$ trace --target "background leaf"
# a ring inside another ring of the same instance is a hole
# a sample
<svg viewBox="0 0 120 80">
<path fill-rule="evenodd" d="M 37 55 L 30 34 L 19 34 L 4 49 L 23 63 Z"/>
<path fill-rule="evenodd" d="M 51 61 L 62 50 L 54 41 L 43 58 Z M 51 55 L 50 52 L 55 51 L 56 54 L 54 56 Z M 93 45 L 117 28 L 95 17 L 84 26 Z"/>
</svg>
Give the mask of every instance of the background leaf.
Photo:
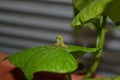
<svg viewBox="0 0 120 80">
<path fill-rule="evenodd" d="M 74 56 L 75 59 L 77 59 L 84 55 L 85 54 L 87 53 L 79 51 L 73 51 L 75 52 L 70 52 L 71 55 Z"/>
<path fill-rule="evenodd" d="M 116 23 L 114 24 L 118 25 L 116 26 L 120 25 L 120 0 L 112 0 L 112 2 L 108 4 L 103 14 L 104 15 L 109 16 L 112 21 Z"/>
<path fill-rule="evenodd" d="M 81 10 L 73 20 L 71 24 L 71 26 L 75 27 L 77 24 L 77 26 L 82 24 L 90 20 L 95 18 L 97 16 L 103 13 L 104 10 L 107 4 L 111 2 L 113 0 L 93 0 L 90 4 Z"/>
<path fill-rule="evenodd" d="M 41 47 L 37 47 L 25 50 L 26 51 L 19 52 L 15 54 L 9 56 L 8 58 L 10 62 L 20 68 L 24 73 L 28 80 L 32 80 L 33 79 L 33 75 L 35 72 L 42 71 L 47 71 L 61 73 L 68 73 L 74 71 L 76 68 L 77 70 L 77 62 L 71 54 L 70 54 L 63 48 L 51 46 L 45 46 Z"/>
<path fill-rule="evenodd" d="M 73 0 L 72 3 L 73 1 L 74 13 L 76 16 L 82 9 L 90 4 L 93 0 Z"/>
</svg>

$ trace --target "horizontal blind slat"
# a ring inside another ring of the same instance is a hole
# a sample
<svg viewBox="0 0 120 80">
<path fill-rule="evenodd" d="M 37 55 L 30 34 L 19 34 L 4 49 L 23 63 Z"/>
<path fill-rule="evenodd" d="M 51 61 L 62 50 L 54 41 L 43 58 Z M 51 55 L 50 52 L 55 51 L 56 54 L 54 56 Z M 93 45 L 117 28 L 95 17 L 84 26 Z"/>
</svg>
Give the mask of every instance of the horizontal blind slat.
<svg viewBox="0 0 120 80">
<path fill-rule="evenodd" d="M 39 2 L 40 3 L 35 2 L 37 3 L 32 2 L 18 1 L 6 1 L 8 2 L 4 1 L 0 1 L 0 9 L 6 9 L 18 11 L 24 12 L 35 13 L 40 14 L 38 13 L 43 14 L 57 16 L 65 17 L 72 18 L 73 15 L 72 8 L 71 6 L 62 5 L 45 3 Z"/>
</svg>

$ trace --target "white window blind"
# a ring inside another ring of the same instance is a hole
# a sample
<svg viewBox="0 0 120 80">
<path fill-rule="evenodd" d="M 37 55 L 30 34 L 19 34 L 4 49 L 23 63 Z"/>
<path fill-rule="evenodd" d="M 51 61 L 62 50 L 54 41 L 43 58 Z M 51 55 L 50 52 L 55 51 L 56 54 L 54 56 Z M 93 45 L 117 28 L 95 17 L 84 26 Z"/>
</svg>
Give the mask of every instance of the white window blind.
<svg viewBox="0 0 120 80">
<path fill-rule="evenodd" d="M 94 46 L 95 38 L 95 34 L 93 31 L 93 33 L 89 31 L 83 30 L 81 33 L 80 37 L 80 42 L 78 43 L 76 43 L 76 39 L 74 35 L 73 30 L 70 26 L 70 23 L 73 17 L 72 1 L 70 0 L 42 0 L 38 1 L 16 0 L 1 0 L 0 3 L 0 52 L 11 53 L 13 53 L 27 48 L 36 46 L 41 45 L 54 45 L 55 41 L 55 36 L 59 34 L 63 35 L 63 36 L 65 39 L 65 43 L 70 44 L 77 44 L 90 46 Z M 108 75 L 113 75 L 120 74 L 120 49 L 120 31 L 113 29 L 115 30 L 111 30 L 107 35 L 106 43 L 104 49 L 104 53 L 102 57 L 100 66 L 97 72 Z M 89 55 L 86 60 L 91 61 L 91 57 Z"/>
</svg>

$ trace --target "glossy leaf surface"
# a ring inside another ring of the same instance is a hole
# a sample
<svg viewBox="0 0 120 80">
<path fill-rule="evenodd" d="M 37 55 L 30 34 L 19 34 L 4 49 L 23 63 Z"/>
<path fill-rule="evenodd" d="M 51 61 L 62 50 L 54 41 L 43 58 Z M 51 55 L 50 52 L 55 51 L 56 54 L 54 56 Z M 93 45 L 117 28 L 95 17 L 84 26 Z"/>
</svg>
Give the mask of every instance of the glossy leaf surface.
<svg viewBox="0 0 120 80">
<path fill-rule="evenodd" d="M 77 62 L 72 55 L 67 52 L 68 51 L 63 48 L 51 46 L 43 46 L 41 47 L 37 47 L 25 50 L 9 56 L 8 58 L 10 62 L 20 68 L 24 73 L 28 80 L 32 80 L 33 79 L 33 75 L 35 72 L 42 71 L 47 71 L 59 73 L 68 73 L 74 71 L 77 67 Z"/>
</svg>

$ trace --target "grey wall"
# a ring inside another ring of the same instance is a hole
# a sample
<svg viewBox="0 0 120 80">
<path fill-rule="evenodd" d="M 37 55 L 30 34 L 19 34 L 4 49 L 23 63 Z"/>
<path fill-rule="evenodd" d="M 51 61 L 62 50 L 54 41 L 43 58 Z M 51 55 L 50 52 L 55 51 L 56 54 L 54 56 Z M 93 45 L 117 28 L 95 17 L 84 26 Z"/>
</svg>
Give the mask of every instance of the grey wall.
<svg viewBox="0 0 120 80">
<path fill-rule="evenodd" d="M 70 26 L 70 23 L 73 17 L 73 13 L 71 0 L 43 0 L 35 1 L 29 0 L 31 1 L 23 0 L 1 0 L 0 3 L 0 52 L 11 53 L 11 54 L 18 51 L 31 47 L 41 45 L 54 45 L 55 41 L 55 36 L 59 34 L 63 35 L 63 36 L 65 39 L 65 43 L 70 44 L 76 44 L 86 46 L 94 46 L 95 38 L 95 33 L 90 31 L 91 30 L 83 30 L 81 33 L 79 43 L 76 43 L 76 38 L 74 37 L 73 30 Z M 120 52 L 120 31 L 113 29 L 115 30 L 110 30 L 112 31 L 107 34 L 106 45 L 105 43 L 104 53 L 102 57 L 100 67 L 98 71 L 100 73 L 108 75 L 113 75 L 120 74 Z M 86 60 L 91 61 L 91 59 L 90 55 L 86 55 Z"/>
</svg>

